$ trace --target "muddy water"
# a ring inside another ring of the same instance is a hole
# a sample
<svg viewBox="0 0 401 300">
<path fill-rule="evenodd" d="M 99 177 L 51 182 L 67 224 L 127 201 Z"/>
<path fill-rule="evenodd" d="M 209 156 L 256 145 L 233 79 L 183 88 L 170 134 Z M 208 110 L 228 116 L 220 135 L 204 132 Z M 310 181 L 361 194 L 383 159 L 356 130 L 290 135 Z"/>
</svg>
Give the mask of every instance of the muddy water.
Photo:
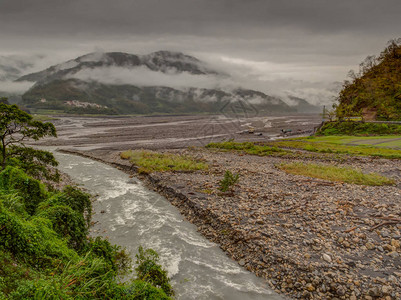
<svg viewBox="0 0 401 300">
<path fill-rule="evenodd" d="M 232 300 L 261 299 L 284 299 L 268 289 L 266 282 L 240 267 L 236 262 L 227 257 L 217 245 L 208 241 L 197 232 L 195 226 L 184 220 L 176 208 L 169 203 L 165 198 L 154 192 L 149 190 L 136 178 L 131 178 L 126 174 L 107 165 L 84 158 L 55 152 L 56 157 L 60 164 L 60 170 L 70 175 L 74 181 L 80 184 L 94 194 L 98 195 L 97 200 L 94 204 L 95 215 L 93 220 L 97 222 L 92 229 L 92 235 L 98 235 L 107 236 L 111 242 L 127 247 L 129 251 L 134 254 L 140 245 L 156 250 L 160 255 L 161 261 L 171 276 L 177 299 L 228 299 Z"/>
</svg>

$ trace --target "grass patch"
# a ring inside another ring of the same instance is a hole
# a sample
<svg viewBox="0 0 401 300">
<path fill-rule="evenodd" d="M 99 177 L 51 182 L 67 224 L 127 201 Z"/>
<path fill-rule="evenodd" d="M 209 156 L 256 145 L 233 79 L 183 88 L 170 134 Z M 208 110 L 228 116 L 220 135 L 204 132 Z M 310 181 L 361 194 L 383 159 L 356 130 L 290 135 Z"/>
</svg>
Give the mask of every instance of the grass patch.
<svg viewBox="0 0 401 300">
<path fill-rule="evenodd" d="M 187 171 L 206 170 L 209 166 L 203 162 L 197 161 L 190 157 L 176 154 L 166 153 L 158 153 L 149 151 L 141 150 L 127 150 L 129 151 L 122 152 L 120 156 L 124 159 L 129 159 L 131 163 L 136 164 L 139 168 L 138 172 L 147 172 L 145 173 L 168 171 Z"/>
<path fill-rule="evenodd" d="M 290 153 L 290 151 L 284 150 L 274 146 L 258 145 L 254 143 L 248 142 L 243 142 L 243 143 L 231 141 L 225 141 L 227 142 L 213 143 L 209 143 L 205 148 L 216 149 L 227 150 L 238 151 L 253 155 L 263 156 L 274 155 L 279 156 Z"/>
<path fill-rule="evenodd" d="M 317 178 L 333 181 L 343 182 L 361 185 L 379 186 L 386 185 L 391 185 L 395 183 L 394 180 L 383 176 L 376 173 L 370 173 L 366 174 L 359 170 L 347 167 L 339 167 L 326 165 L 307 163 L 290 163 L 278 165 L 278 169 L 279 168 L 290 174 L 307 176 Z"/>
<path fill-rule="evenodd" d="M 401 125 L 399 124 L 372 123 L 357 122 L 326 122 L 322 127 L 317 134 L 322 135 L 369 135 L 397 135 L 401 134 Z"/>
<path fill-rule="evenodd" d="M 351 138 L 355 141 L 355 137 L 349 137 L 342 139 L 339 137 L 317 137 L 315 138 L 303 138 L 288 140 L 281 140 L 269 142 L 268 145 L 277 147 L 297 149 L 304 150 L 312 152 L 346 154 L 364 156 L 378 157 L 390 159 L 401 159 L 401 150 L 391 149 L 368 145 L 346 145 L 342 143 L 351 141 Z"/>
<path fill-rule="evenodd" d="M 59 119 L 46 115 L 42 115 L 34 114 L 33 116 L 33 120 L 43 122 L 58 120 Z"/>
</svg>

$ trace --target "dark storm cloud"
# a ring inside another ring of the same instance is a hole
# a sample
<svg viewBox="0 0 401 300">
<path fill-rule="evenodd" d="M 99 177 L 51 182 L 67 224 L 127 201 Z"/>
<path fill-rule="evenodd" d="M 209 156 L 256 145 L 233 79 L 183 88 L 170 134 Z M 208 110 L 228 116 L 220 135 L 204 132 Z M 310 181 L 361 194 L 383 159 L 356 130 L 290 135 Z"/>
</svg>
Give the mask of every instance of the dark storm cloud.
<svg viewBox="0 0 401 300">
<path fill-rule="evenodd" d="M 247 78 L 252 78 L 251 86 L 257 88 L 289 90 L 302 94 L 302 89 L 309 91 L 329 88 L 332 82 L 344 80 L 348 69 L 357 67 L 360 61 L 368 55 L 377 53 L 384 48 L 386 40 L 400 36 L 401 20 L 401 1 L 396 0 L 202 0 L 28 0 L 0 0 L 0 56 L 15 54 L 25 56 L 35 54 L 45 54 L 47 58 L 33 63 L 31 70 L 40 70 L 46 62 L 50 65 L 93 51 L 123 51 L 133 53 L 147 53 L 161 49 L 182 51 L 188 53 L 240 75 L 247 74 Z"/>
<path fill-rule="evenodd" d="M 401 6 L 401 2 L 397 0 L 358 0 L 339 1 L 317 0 L 196 0 L 137 0 L 133 1 L 125 0 L 71 0 L 67 1 L 55 0 L 37 0 L 33 1 L 9 0 L 3 0 L 0 5 L 1 11 L 1 26 L 11 33 L 18 34 L 83 34 L 96 33 L 101 35 L 114 34 L 193 34 L 218 36 L 223 34 L 232 37 L 248 34 L 248 37 L 263 37 L 269 35 L 269 29 L 284 28 L 305 30 L 317 33 L 332 33 L 346 31 L 391 31 L 395 29 Z"/>
</svg>

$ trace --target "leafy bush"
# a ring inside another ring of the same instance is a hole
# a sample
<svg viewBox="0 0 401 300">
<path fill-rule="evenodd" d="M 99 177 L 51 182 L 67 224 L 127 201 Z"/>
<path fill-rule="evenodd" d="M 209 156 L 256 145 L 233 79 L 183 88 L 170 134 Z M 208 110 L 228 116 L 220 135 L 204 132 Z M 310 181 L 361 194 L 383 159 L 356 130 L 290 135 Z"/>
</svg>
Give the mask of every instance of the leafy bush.
<svg viewBox="0 0 401 300">
<path fill-rule="evenodd" d="M 30 280 L 37 276 L 37 272 L 31 269 L 21 261 L 16 260 L 16 258 L 4 249 L 0 247 L 0 299 L 6 299 L 5 295 L 8 294 L 17 289 L 19 282 L 25 280 Z"/>
<path fill-rule="evenodd" d="M 72 209 L 68 206 L 57 205 L 55 206 L 50 206 L 45 209 L 40 211 L 36 216 L 45 218 L 51 221 L 53 230 L 68 241 L 68 245 L 73 249 L 78 250 L 82 248 L 86 240 L 86 237 L 88 233 L 88 228 L 82 215 Z"/>
<path fill-rule="evenodd" d="M 167 275 L 167 271 L 163 269 L 159 263 L 159 256 L 154 250 L 150 249 L 145 250 L 141 247 L 139 247 L 138 252 L 136 256 L 136 262 L 137 266 L 135 269 L 137 276 L 137 278 L 153 285 L 153 286 L 160 287 L 169 297 L 175 294 L 170 284 L 170 280 Z"/>
<path fill-rule="evenodd" d="M 28 260 L 36 264 L 47 263 L 51 257 L 62 259 L 70 259 L 77 256 L 74 251 L 68 248 L 66 242 L 58 238 L 57 234 L 52 229 L 51 221 L 41 218 L 36 217 L 29 220 L 24 220 L 5 209 L 3 205 L 0 205 L 0 246 L 15 255 L 24 256 Z"/>
<path fill-rule="evenodd" d="M 24 200 L 25 208 L 27 212 L 31 215 L 33 215 L 39 203 L 43 201 L 47 197 L 45 186 L 37 180 L 32 178 L 27 175 L 22 170 L 9 166 L 0 173 L 0 188 L 10 192 L 17 192 Z"/>
<path fill-rule="evenodd" d="M 128 290 L 129 296 L 130 294 L 130 299 L 141 300 L 166 300 L 170 299 L 162 289 L 157 288 L 151 284 L 145 281 L 141 280 L 135 280 Z"/>
<path fill-rule="evenodd" d="M 85 217 L 86 222 L 88 227 L 90 222 L 92 211 L 92 206 L 90 198 L 90 195 L 73 186 L 67 186 L 63 188 L 62 193 L 57 193 L 51 197 L 48 201 L 41 206 L 41 209 L 43 209 L 47 206 L 52 205 L 65 205 L 70 207 L 71 209 Z"/>
<path fill-rule="evenodd" d="M 1 195 L 2 191 L 0 188 L 0 203 L 2 203 L 5 209 L 6 209 L 10 212 L 14 213 L 18 216 L 24 218 L 28 218 L 29 215 L 27 213 L 25 209 L 24 199 L 16 193 L 6 194 L 2 194 Z"/>
<path fill-rule="evenodd" d="M 52 272 L 53 276 L 41 278 L 37 280 L 29 280 L 22 283 L 15 292 L 11 293 L 11 298 L 18 299 L 72 299 L 76 298 L 85 299 L 91 299 L 96 298 L 109 299 L 111 295 L 116 296 L 114 293 L 117 284 L 114 280 L 114 275 L 113 271 L 108 269 L 107 266 L 101 258 L 90 259 L 85 257 L 81 260 L 75 261 L 70 261 L 64 266 Z"/>
<path fill-rule="evenodd" d="M 239 178 L 239 174 L 232 174 L 228 169 L 225 173 L 224 177 L 219 183 L 219 190 L 223 192 L 225 192 L 229 190 L 238 182 Z"/>
<path fill-rule="evenodd" d="M 131 270 L 132 264 L 132 260 L 129 256 L 124 249 L 117 245 L 113 245 L 108 241 L 99 237 L 94 238 L 90 238 L 88 243 L 87 243 L 83 252 L 90 253 L 96 257 L 102 257 L 109 266 L 109 268 L 116 272 L 117 274 L 122 275 L 127 273 Z"/>
</svg>

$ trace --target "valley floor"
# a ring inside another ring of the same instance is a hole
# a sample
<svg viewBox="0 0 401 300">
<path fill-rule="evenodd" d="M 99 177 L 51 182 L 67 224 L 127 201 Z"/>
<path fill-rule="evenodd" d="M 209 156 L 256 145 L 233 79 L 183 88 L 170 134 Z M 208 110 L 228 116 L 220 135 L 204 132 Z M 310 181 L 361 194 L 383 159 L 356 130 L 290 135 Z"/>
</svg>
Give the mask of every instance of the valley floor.
<svg viewBox="0 0 401 300">
<path fill-rule="evenodd" d="M 277 164 L 288 162 L 288 158 L 264 157 L 196 148 L 164 151 L 188 155 L 205 161 L 211 166 L 208 171 L 186 172 L 160 172 L 141 176 L 151 188 L 163 194 L 209 239 L 219 244 L 226 253 L 247 269 L 266 279 L 272 288 L 293 298 L 312 299 L 375 299 L 399 299 L 401 295 L 401 269 L 400 256 L 401 224 L 386 224 L 386 217 L 400 220 L 401 202 L 401 166 L 400 161 L 354 157 L 342 160 L 341 164 L 359 168 L 367 172 L 375 171 L 393 178 L 396 182 L 396 186 L 363 186 L 334 182 L 287 174 L 277 168 Z M 127 160 L 120 159 L 118 151 L 97 150 L 80 154 L 114 164 L 129 172 L 131 165 Z M 240 174 L 240 179 L 232 193 L 221 193 L 217 188 L 226 170 Z M 328 154 L 315 154 L 314 158 L 297 159 L 327 163 L 336 157 Z"/>
<path fill-rule="evenodd" d="M 232 139 L 247 141 L 267 142 L 279 134 L 281 129 L 290 129 L 294 132 L 311 130 L 320 123 L 319 116 L 307 115 L 291 116 L 263 116 L 246 119 L 215 116 L 172 116 L 100 119 L 70 118 L 60 118 L 56 122 L 59 138 L 46 141 L 40 145 L 53 146 L 112 164 L 130 173 L 135 173 L 128 161 L 120 159 L 121 150 L 144 148 L 165 152 L 181 153 L 203 160 L 209 164 L 208 171 L 184 172 L 162 172 L 138 175 L 153 189 L 166 196 L 189 221 L 197 225 L 199 231 L 209 239 L 219 244 L 226 253 L 244 267 L 267 280 L 272 288 L 293 298 L 308 299 L 401 299 L 401 293 L 401 212 L 401 161 L 330 153 L 306 153 L 302 150 L 293 150 L 300 155 L 292 156 L 258 156 L 235 152 L 221 152 L 203 147 L 209 142 Z M 297 175 L 290 175 L 279 169 L 276 165 L 290 161 L 328 163 L 359 168 L 366 172 L 376 172 L 395 179 L 395 186 L 366 186 L 334 182 Z M 240 174 L 240 179 L 232 193 L 221 193 L 217 188 L 226 170 Z M 259 135 L 242 133 L 252 127 Z"/>
</svg>

